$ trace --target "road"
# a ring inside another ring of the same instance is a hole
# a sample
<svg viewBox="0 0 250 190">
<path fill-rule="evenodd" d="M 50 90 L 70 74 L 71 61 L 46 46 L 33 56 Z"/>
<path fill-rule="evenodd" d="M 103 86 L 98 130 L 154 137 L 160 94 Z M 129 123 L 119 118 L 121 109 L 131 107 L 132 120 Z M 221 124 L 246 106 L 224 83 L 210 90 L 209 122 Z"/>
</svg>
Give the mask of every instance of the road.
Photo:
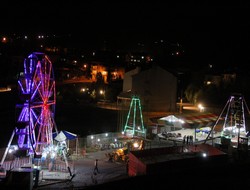
<svg viewBox="0 0 250 190">
<path fill-rule="evenodd" d="M 73 172 L 75 175 L 71 182 L 67 181 L 67 182 L 63 181 L 51 182 L 41 181 L 38 185 L 37 190 L 44 189 L 83 189 L 89 188 L 98 185 L 119 180 L 128 179 L 126 164 L 125 162 L 110 162 L 105 154 L 110 153 L 115 149 L 110 149 L 106 150 L 101 150 L 93 152 L 87 152 L 85 156 L 77 159 L 73 159 L 74 164 L 74 168 L 75 168 Z M 173 142 L 153 140 L 148 148 L 173 146 Z M 96 175 L 93 175 L 95 159 L 98 159 L 98 168 L 100 172 Z"/>
</svg>

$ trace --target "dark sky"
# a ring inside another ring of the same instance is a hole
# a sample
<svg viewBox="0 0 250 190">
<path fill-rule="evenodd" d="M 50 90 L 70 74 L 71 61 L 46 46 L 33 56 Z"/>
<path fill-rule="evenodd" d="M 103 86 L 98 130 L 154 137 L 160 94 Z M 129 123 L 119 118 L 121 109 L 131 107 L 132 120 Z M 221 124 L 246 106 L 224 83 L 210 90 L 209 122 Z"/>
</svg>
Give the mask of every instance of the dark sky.
<svg viewBox="0 0 250 190">
<path fill-rule="evenodd" d="M 171 33 L 178 35 L 184 36 L 196 34 L 206 34 L 211 33 L 213 34 L 224 35 L 224 32 L 229 32 L 236 31 L 236 27 L 241 30 L 249 24 L 249 7 L 241 5 L 219 5 L 179 3 L 174 4 L 162 3 L 105 3 L 98 3 L 95 1 L 89 1 L 94 3 L 82 3 L 70 1 L 62 3 L 45 1 L 40 2 L 26 3 L 19 1 L 5 6 L 5 9 L 1 8 L 1 21 L 5 30 L 36 31 L 50 31 L 89 32 L 114 35 L 125 34 L 141 34 L 146 35 L 157 34 L 161 36 Z"/>
<path fill-rule="evenodd" d="M 171 4 L 169 3 L 158 3 L 138 1 L 135 3 L 123 1 L 125 3 L 119 2 L 99 1 L 72 1 L 56 2 L 44 0 L 39 2 L 25 3 L 21 0 L 14 3 L 9 2 L 6 6 L 1 8 L 0 18 L 1 24 L 1 32 L 20 32 L 27 33 L 40 32 L 67 33 L 78 34 L 92 38 L 109 39 L 120 41 L 139 40 L 161 40 L 176 41 L 189 47 L 193 48 L 192 53 L 198 53 L 203 55 L 203 52 L 208 52 L 204 55 L 209 60 L 217 56 L 219 60 L 224 60 L 225 56 L 231 62 L 237 61 L 239 57 L 245 61 L 250 59 L 245 55 L 249 52 L 250 32 L 250 6 L 247 4 L 229 4 L 193 3 L 187 2 Z"/>
</svg>

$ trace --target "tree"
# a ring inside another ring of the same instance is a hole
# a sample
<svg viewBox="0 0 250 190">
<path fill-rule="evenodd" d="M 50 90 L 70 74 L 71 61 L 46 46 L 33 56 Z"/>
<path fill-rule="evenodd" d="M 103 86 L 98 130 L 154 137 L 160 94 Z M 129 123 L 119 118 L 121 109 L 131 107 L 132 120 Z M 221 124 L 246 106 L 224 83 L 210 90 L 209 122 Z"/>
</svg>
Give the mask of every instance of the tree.
<svg viewBox="0 0 250 190">
<path fill-rule="evenodd" d="M 194 103 L 195 105 L 197 97 L 197 92 L 199 91 L 199 87 L 198 87 L 192 83 L 193 84 L 189 84 L 186 89 L 184 93 L 186 97 L 186 98 L 190 103 Z"/>
<path fill-rule="evenodd" d="M 103 85 L 104 83 L 104 79 L 101 73 L 102 72 L 98 72 L 96 75 L 96 81 L 97 87 L 99 85 Z"/>
</svg>

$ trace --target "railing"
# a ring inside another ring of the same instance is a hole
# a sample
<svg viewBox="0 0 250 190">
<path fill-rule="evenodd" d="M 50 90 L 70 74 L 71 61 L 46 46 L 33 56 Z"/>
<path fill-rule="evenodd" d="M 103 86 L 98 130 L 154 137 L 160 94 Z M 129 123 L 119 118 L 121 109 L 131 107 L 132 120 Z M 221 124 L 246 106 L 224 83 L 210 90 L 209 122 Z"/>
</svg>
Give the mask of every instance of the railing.
<svg viewBox="0 0 250 190">
<path fill-rule="evenodd" d="M 57 159 L 53 161 L 55 162 L 44 161 L 39 163 L 39 166 L 40 164 L 42 170 L 56 171 L 59 172 L 68 172 L 68 169 L 65 162 L 61 160 Z M 1 167 L 5 169 L 7 172 L 7 170 L 11 170 L 15 168 L 19 168 L 26 167 L 32 165 L 30 159 L 30 158 L 26 157 L 28 158 L 16 158 L 13 160 L 11 160 L 5 161 Z M 68 163 L 71 170 L 75 170 L 74 169 L 74 167 L 73 163 Z M 73 172 L 75 171 L 71 171 Z"/>
</svg>

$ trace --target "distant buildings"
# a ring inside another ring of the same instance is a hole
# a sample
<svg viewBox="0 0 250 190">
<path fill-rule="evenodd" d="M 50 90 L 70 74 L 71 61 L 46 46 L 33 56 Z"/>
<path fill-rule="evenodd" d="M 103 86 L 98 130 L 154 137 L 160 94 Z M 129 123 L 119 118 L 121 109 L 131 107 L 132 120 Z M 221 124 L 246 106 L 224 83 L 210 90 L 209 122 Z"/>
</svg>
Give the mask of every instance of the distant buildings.
<svg viewBox="0 0 250 190">
<path fill-rule="evenodd" d="M 0 72 L 0 86 L 4 86 L 15 82 L 24 58 L 30 53 L 34 51 L 38 51 L 46 53 L 51 59 L 54 65 L 56 80 L 58 81 L 80 79 L 89 82 L 96 82 L 99 76 L 107 85 L 113 82 L 121 82 L 123 79 L 123 90 L 117 98 L 126 97 L 125 93 L 127 92 L 140 94 L 144 106 L 144 110 L 159 110 L 171 111 L 175 109 L 175 103 L 181 100 L 186 101 L 186 97 L 185 91 L 190 84 L 195 85 L 197 92 L 203 91 L 203 100 L 209 98 L 213 100 L 219 99 L 215 104 L 222 101 L 229 96 L 231 92 L 236 91 L 242 93 L 249 98 L 250 91 L 248 87 L 249 74 L 247 69 L 240 70 L 240 67 L 227 68 L 215 67 L 216 60 L 210 64 L 209 69 L 206 68 L 205 61 L 200 61 L 199 64 L 194 64 L 195 54 L 190 54 L 190 50 L 186 52 L 186 47 L 179 43 L 165 40 L 144 40 L 140 42 L 136 40 L 120 43 L 117 47 L 117 42 L 105 39 L 98 40 L 94 41 L 83 36 L 75 36 L 68 34 L 62 35 L 40 34 L 26 35 L 14 34 L 10 35 L 4 34 L 0 34 L 0 62 L 3 66 Z M 153 65 L 160 65 L 165 71 L 157 69 L 153 70 Z M 115 96 L 111 95 L 110 97 L 116 97 L 118 90 L 115 90 Z M 108 90 L 114 94 L 113 88 Z M 141 71 L 137 71 L 139 67 Z M 210 96 L 214 93 L 214 97 Z M 223 65 L 229 66 L 223 63 Z"/>
</svg>

